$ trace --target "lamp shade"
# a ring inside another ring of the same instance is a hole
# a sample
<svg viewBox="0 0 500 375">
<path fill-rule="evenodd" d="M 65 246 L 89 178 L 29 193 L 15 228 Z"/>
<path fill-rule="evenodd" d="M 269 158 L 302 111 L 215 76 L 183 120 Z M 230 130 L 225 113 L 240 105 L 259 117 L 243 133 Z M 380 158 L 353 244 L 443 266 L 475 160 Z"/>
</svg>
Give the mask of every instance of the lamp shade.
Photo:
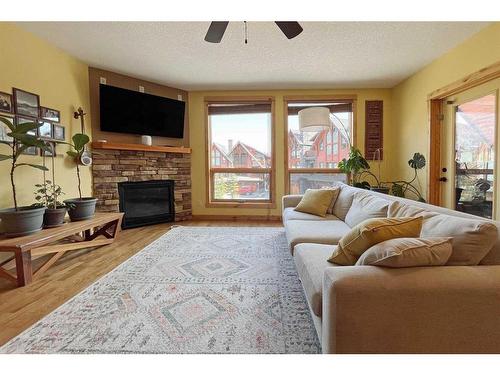
<svg viewBox="0 0 500 375">
<path fill-rule="evenodd" d="M 299 127 L 300 131 L 310 132 L 317 131 L 321 131 L 332 128 L 331 127 L 330 112 L 329 108 L 323 107 L 310 107 L 298 111 L 299 123 Z"/>
</svg>

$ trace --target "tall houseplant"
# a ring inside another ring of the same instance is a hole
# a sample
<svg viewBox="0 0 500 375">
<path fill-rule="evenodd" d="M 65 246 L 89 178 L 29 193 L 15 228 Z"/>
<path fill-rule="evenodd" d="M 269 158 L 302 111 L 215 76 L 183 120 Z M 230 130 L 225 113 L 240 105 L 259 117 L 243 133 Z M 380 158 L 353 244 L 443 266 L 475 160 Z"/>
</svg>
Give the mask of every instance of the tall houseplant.
<svg viewBox="0 0 500 375">
<path fill-rule="evenodd" d="M 404 180 L 392 181 L 392 185 L 391 190 L 392 195 L 400 197 L 406 197 L 406 194 L 409 193 L 415 196 L 419 202 L 426 202 L 419 190 L 414 184 L 417 180 L 418 176 L 418 170 L 422 169 L 426 166 L 426 161 L 425 156 L 417 152 L 413 155 L 412 159 L 408 160 L 408 164 L 413 170 L 413 175 L 412 179 L 408 181 Z"/>
<path fill-rule="evenodd" d="M 97 201 L 97 198 L 91 197 L 82 197 L 80 167 L 80 160 L 86 151 L 86 145 L 90 142 L 90 138 L 86 134 L 78 133 L 72 137 L 72 143 L 60 142 L 67 144 L 71 147 L 71 150 L 67 151 L 67 154 L 75 164 L 78 184 L 79 197 L 65 200 L 64 203 L 69 207 L 68 212 L 71 220 L 76 221 L 88 219 L 93 217 L 95 213 L 95 209 Z"/>
<path fill-rule="evenodd" d="M 372 187 L 368 181 L 361 179 L 365 176 L 369 176 L 376 181 L 376 186 L 381 186 L 380 183 L 379 178 L 369 170 L 370 166 L 366 159 L 363 156 L 360 150 L 355 147 L 351 145 L 350 147 L 349 156 L 346 160 L 346 158 L 339 162 L 338 167 L 343 173 L 350 174 L 352 181 L 352 186 L 364 189 L 369 189 Z"/>
<path fill-rule="evenodd" d="M 9 161 L 11 165 L 10 168 L 10 181 L 14 206 L 13 208 L 5 209 L 0 211 L 0 217 L 2 224 L 3 230 L 7 236 L 12 237 L 30 234 L 40 230 L 43 224 L 43 216 L 45 211 L 45 207 L 19 206 L 15 181 L 15 173 L 18 167 L 29 167 L 45 171 L 49 169 L 42 165 L 19 162 L 19 158 L 28 147 L 36 147 L 47 150 L 45 143 L 30 133 L 41 125 L 35 122 L 31 123 L 16 124 L 3 117 L 0 116 L 0 121 L 6 125 L 10 131 L 7 135 L 12 138 L 12 142 L 2 140 L 0 143 L 10 148 L 9 154 L 0 154 L 0 161 Z"/>
</svg>

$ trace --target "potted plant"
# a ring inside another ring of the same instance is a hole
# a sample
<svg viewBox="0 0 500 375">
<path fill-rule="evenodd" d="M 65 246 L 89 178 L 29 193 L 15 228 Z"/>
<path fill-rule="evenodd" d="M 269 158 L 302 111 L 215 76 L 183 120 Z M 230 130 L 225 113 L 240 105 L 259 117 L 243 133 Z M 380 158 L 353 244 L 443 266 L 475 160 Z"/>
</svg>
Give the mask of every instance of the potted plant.
<svg viewBox="0 0 500 375">
<path fill-rule="evenodd" d="M 64 220 L 67 210 L 67 208 L 65 204 L 59 201 L 61 195 L 65 195 L 60 186 L 49 180 L 44 180 L 44 184 L 35 184 L 36 189 L 34 193 L 36 202 L 33 206 L 46 207 L 46 210 L 44 216 L 44 227 L 49 228 L 60 226 L 64 224 Z"/>
<path fill-rule="evenodd" d="M 349 156 L 346 160 L 346 158 L 339 162 L 338 167 L 343 173 L 350 174 L 352 186 L 364 189 L 369 189 L 377 191 L 375 188 L 383 189 L 379 178 L 369 170 L 370 166 L 366 159 L 363 156 L 360 150 L 353 146 L 350 147 Z M 374 179 L 376 183 L 375 187 L 372 187 L 368 181 L 362 179 L 363 176 L 369 176 Z M 385 192 L 389 191 L 387 189 Z"/>
<path fill-rule="evenodd" d="M 86 152 L 85 146 L 89 143 L 90 140 L 88 136 L 82 133 L 77 133 L 72 138 L 72 143 L 59 142 L 69 145 L 72 149 L 72 150 L 67 151 L 67 155 L 75 162 L 78 182 L 78 187 L 79 197 L 65 200 L 64 202 L 68 208 L 68 211 L 71 221 L 76 221 L 88 219 L 93 217 L 95 213 L 95 209 L 97 201 L 97 198 L 91 197 L 82 197 L 80 169 L 80 159 Z"/>
<path fill-rule="evenodd" d="M 400 197 L 405 197 L 406 193 L 410 193 L 416 196 L 417 200 L 421 202 L 426 202 L 418 188 L 412 184 L 417 180 L 418 174 L 418 170 L 424 168 L 426 164 L 426 160 L 424 156 L 418 152 L 413 155 L 412 159 L 408 160 L 408 165 L 413 169 L 414 173 L 413 178 L 409 181 L 402 180 L 390 182 L 392 183 L 391 191 L 392 195 Z"/>
<path fill-rule="evenodd" d="M 15 180 L 15 172 L 19 167 L 26 166 L 42 170 L 48 170 L 45 166 L 34 164 L 19 162 L 19 158 L 28 147 L 38 147 L 46 151 L 47 146 L 34 135 L 29 133 L 36 129 L 41 125 L 35 122 L 31 123 L 25 123 L 16 125 L 4 117 L 0 117 L 0 121 L 8 127 L 10 131 L 7 135 L 12 138 L 12 142 L 8 142 L 3 140 L 0 143 L 10 148 L 10 154 L 0 154 L 0 161 L 10 161 L 11 165 L 10 170 L 10 179 L 14 208 L 0 210 L 0 217 L 3 230 L 8 237 L 13 237 L 31 234 L 42 229 L 45 207 L 19 206 L 17 198 Z"/>
</svg>

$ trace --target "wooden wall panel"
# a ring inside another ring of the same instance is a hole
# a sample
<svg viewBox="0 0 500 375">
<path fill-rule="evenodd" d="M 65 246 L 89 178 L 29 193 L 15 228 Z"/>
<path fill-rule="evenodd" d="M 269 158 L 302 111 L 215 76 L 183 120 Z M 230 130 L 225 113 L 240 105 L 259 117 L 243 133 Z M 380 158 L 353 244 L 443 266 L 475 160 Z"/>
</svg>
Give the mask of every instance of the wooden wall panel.
<svg viewBox="0 0 500 375">
<path fill-rule="evenodd" d="M 379 100 L 367 100 L 365 103 L 365 158 L 368 160 L 373 160 L 376 150 L 381 148 L 380 155 L 380 161 L 383 157 L 383 101 Z"/>
</svg>

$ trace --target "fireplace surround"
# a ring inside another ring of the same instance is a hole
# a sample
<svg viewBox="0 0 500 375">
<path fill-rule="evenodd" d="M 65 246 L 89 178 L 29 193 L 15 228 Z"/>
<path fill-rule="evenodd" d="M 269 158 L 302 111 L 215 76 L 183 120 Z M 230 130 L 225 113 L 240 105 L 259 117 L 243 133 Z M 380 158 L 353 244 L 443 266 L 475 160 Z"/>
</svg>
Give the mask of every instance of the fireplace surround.
<svg viewBox="0 0 500 375">
<path fill-rule="evenodd" d="M 119 206 L 120 212 L 124 212 L 124 216 L 122 222 L 122 228 L 124 229 L 166 222 L 171 222 L 175 220 L 174 191 L 174 180 L 151 180 L 149 181 L 123 182 L 118 183 L 119 199 Z"/>
<path fill-rule="evenodd" d="M 173 181 L 173 200 L 175 216 L 175 221 L 190 220 L 192 216 L 191 205 L 191 154 L 182 149 L 183 152 L 168 151 L 164 152 L 162 147 L 157 147 L 160 151 L 150 151 L 119 149 L 103 149 L 102 145 L 96 148 L 94 142 L 93 147 L 98 149 L 93 153 L 94 163 L 92 167 L 93 183 L 93 195 L 98 199 L 97 210 L 103 212 L 120 212 L 120 205 L 119 184 L 125 182 L 166 181 Z M 120 144 L 115 148 L 128 146 Z M 116 147 L 107 143 L 106 147 Z M 148 147 L 139 145 L 133 145 L 137 147 Z M 156 147 L 149 147 L 151 150 Z"/>
</svg>

